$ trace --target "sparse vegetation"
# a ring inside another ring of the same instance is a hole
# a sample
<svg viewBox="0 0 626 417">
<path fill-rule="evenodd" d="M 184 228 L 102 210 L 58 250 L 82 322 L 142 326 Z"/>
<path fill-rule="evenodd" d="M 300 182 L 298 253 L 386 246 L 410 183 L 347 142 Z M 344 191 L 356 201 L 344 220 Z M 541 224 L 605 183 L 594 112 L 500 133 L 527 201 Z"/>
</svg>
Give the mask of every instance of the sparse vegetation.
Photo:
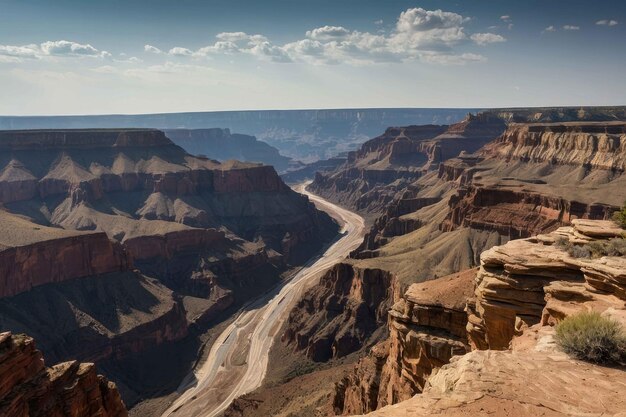
<svg viewBox="0 0 626 417">
<path fill-rule="evenodd" d="M 599 241 L 595 241 L 582 245 L 576 245 L 565 238 L 561 238 L 556 241 L 556 246 L 565 251 L 571 256 L 577 258 L 598 258 L 604 256 L 626 256 L 626 239 L 622 238 L 614 238 L 609 240 Z"/>
<path fill-rule="evenodd" d="M 596 363 L 622 363 L 626 358 L 626 335 L 620 324 L 614 320 L 603 317 L 598 312 L 582 312 L 564 319 L 556 328 L 556 340 L 560 347 L 568 354 L 576 358 Z"/>
<path fill-rule="evenodd" d="M 613 213 L 613 220 L 621 226 L 621 227 L 626 229 L 626 201 L 623 206 L 620 210 Z"/>
</svg>

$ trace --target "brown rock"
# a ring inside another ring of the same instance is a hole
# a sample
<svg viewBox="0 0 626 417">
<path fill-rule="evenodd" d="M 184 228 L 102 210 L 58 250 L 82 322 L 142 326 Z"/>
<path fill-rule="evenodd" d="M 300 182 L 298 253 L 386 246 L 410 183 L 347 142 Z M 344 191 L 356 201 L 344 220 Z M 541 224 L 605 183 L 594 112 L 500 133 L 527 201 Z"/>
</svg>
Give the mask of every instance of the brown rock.
<svg viewBox="0 0 626 417">
<path fill-rule="evenodd" d="M 85 417 L 126 417 L 128 414 L 116 388 L 115 384 L 96 374 L 95 366 L 89 363 L 67 362 L 46 369 L 40 352 L 36 349 L 32 338 L 22 335 L 15 335 L 5 332 L 0 335 L 0 414 L 7 417 L 45 416 L 50 417 L 78 416 Z"/>
</svg>

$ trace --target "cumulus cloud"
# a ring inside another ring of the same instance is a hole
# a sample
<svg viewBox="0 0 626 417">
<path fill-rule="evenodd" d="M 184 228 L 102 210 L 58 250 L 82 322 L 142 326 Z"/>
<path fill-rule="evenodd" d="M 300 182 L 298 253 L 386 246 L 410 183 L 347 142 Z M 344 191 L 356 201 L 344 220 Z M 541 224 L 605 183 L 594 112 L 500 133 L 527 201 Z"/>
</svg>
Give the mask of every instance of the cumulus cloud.
<svg viewBox="0 0 626 417">
<path fill-rule="evenodd" d="M 555 32 L 556 30 L 555 26 L 551 25 L 547 27 L 542 31 L 542 33 L 545 32 Z"/>
<path fill-rule="evenodd" d="M 47 57 L 85 57 L 106 58 L 111 57 L 110 52 L 99 50 L 89 44 L 83 44 L 75 42 L 63 40 L 57 41 L 47 41 L 40 44 L 31 44 L 19 46 L 9 45 L 0 45 L 0 54 L 4 62 L 19 62 L 23 59 L 39 59 Z"/>
<path fill-rule="evenodd" d="M 511 22 L 511 18 L 510 15 L 502 15 L 501 17 L 500 15 L 500 20 L 501 20 L 508 23 Z"/>
<path fill-rule="evenodd" d="M 168 52 L 169 55 L 176 56 L 192 56 L 194 52 L 189 49 L 180 47 L 173 47 L 175 48 L 171 48 Z"/>
<path fill-rule="evenodd" d="M 575 25 L 564 25 L 563 28 L 564 30 L 571 31 L 576 31 L 580 29 L 580 27 Z"/>
<path fill-rule="evenodd" d="M 614 26 L 618 25 L 618 21 L 611 19 L 606 19 L 604 20 L 600 20 L 596 22 L 596 25 L 607 26 Z"/>
<path fill-rule="evenodd" d="M 481 45 L 488 45 L 486 44 L 505 42 L 507 39 L 500 35 L 491 33 L 475 33 L 470 36 L 471 40 L 477 44 L 483 46 Z"/>
<path fill-rule="evenodd" d="M 48 41 L 41 44 L 40 47 L 41 51 L 46 55 L 55 56 L 81 56 L 104 57 L 110 56 L 110 53 L 98 50 L 89 44 L 83 44 L 62 40 L 58 41 Z"/>
<path fill-rule="evenodd" d="M 344 27 L 336 26 L 324 26 L 306 32 L 306 37 L 314 40 L 323 41 L 341 40 L 344 39 L 350 35 L 350 31 Z"/>
<path fill-rule="evenodd" d="M 144 46 L 144 51 L 147 52 L 157 54 L 162 54 L 163 52 L 162 50 L 154 46 L 147 44 L 145 45 Z"/>
<path fill-rule="evenodd" d="M 426 10 L 422 8 L 412 8 L 404 11 L 399 15 L 394 29 L 388 33 L 380 32 L 375 33 L 355 31 L 342 26 L 322 26 L 306 31 L 304 38 L 284 44 L 275 44 L 264 35 L 241 32 L 224 32 L 217 35 L 215 43 L 193 50 L 182 47 L 175 47 L 164 53 L 159 48 L 149 45 L 144 46 L 147 52 L 162 53 L 172 56 L 187 56 L 199 58 L 217 54 L 227 55 L 244 54 L 256 57 L 263 60 L 282 63 L 293 62 L 307 62 L 315 64 L 331 64 L 346 63 L 357 65 L 385 62 L 400 62 L 408 60 L 421 60 L 425 62 L 444 64 L 460 64 L 483 61 L 487 59 L 481 55 L 454 51 L 456 47 L 473 43 L 483 45 L 507 41 L 503 36 L 491 33 L 467 33 L 464 26 L 470 19 L 457 13 L 440 10 Z"/>
</svg>

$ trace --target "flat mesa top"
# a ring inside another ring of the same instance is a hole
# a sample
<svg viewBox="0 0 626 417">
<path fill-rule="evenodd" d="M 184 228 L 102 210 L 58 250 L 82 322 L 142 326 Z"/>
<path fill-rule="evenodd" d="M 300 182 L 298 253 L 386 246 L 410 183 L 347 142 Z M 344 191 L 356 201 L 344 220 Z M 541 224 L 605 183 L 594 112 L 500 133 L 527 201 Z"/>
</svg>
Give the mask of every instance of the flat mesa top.
<svg viewBox="0 0 626 417">
<path fill-rule="evenodd" d="M 20 216 L 1 210 L 0 211 L 0 229 L 3 233 L 0 233 L 0 251 L 16 247 L 25 246 L 39 242 L 88 234 L 94 233 L 92 232 L 83 232 L 50 227 L 36 224 Z"/>
<path fill-rule="evenodd" d="M 146 147 L 175 146 L 165 135 L 162 131 L 154 129 L 52 129 L 48 130 L 6 130 L 0 131 L 0 148 L 6 148 L 14 150 L 38 148 L 90 148 L 113 147 Z"/>
</svg>

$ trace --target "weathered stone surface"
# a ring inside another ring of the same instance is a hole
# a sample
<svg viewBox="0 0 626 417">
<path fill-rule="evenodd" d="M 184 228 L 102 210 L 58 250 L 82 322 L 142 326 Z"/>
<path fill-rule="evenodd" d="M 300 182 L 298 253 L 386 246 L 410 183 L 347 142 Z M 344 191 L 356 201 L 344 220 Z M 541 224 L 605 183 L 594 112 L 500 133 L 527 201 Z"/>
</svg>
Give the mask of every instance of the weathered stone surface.
<svg viewBox="0 0 626 417">
<path fill-rule="evenodd" d="M 469 349 L 466 336 L 467 315 L 464 310 L 467 299 L 471 296 L 475 270 L 470 270 L 418 284 L 411 285 L 404 295 L 389 312 L 389 339 L 379 344 L 364 358 L 357 363 L 353 372 L 336 389 L 335 409 L 343 414 L 366 413 L 389 404 L 393 404 L 410 398 L 424 389 L 428 378 L 433 371 L 449 362 L 452 356 L 465 354 Z"/>
<path fill-rule="evenodd" d="M 307 291 L 291 312 L 283 336 L 283 341 L 299 350 L 305 351 L 308 357 L 316 361 L 324 361 L 334 357 L 341 357 L 361 348 L 363 344 L 386 320 L 386 313 L 393 300 L 396 289 L 393 277 L 388 272 L 374 269 L 360 269 L 346 263 L 341 263 L 336 265 L 323 275 L 319 283 Z"/>
<path fill-rule="evenodd" d="M 403 402 L 383 408 L 367 415 L 372 417 L 467 416 L 492 415 L 506 417 L 533 417 L 537 416 L 558 417 L 578 415 L 601 416 L 622 416 L 626 405 L 626 372 L 620 369 L 604 367 L 568 359 L 565 355 L 552 352 L 530 351 L 503 352 L 493 351 L 474 351 L 463 356 L 457 356 L 430 378 L 424 393 Z"/>
<path fill-rule="evenodd" d="M 33 338 L 23 335 L 16 335 L 6 332 L 0 334 L 0 415 L 8 417 L 44 416 L 51 417 L 79 416 L 84 417 L 124 417 L 128 415 L 115 384 L 96 374 L 95 366 L 90 363 L 79 363 L 75 361 L 62 363 L 46 369 L 41 353 L 35 349 Z"/>
<path fill-rule="evenodd" d="M 626 298 L 626 257 L 604 257 L 597 259 L 573 258 L 557 242 L 562 240 L 581 245 L 587 242 L 605 239 L 619 233 L 612 222 L 575 221 L 572 227 L 563 227 L 550 234 L 510 242 L 483 252 L 481 256 L 481 267 L 476 277 L 475 298 L 468 305 L 469 322 L 467 328 L 472 346 L 479 349 L 507 349 L 513 337 L 520 332 L 525 325 L 531 326 L 537 323 L 553 324 L 584 308 L 602 311 L 611 308 L 623 309 Z"/>
</svg>

